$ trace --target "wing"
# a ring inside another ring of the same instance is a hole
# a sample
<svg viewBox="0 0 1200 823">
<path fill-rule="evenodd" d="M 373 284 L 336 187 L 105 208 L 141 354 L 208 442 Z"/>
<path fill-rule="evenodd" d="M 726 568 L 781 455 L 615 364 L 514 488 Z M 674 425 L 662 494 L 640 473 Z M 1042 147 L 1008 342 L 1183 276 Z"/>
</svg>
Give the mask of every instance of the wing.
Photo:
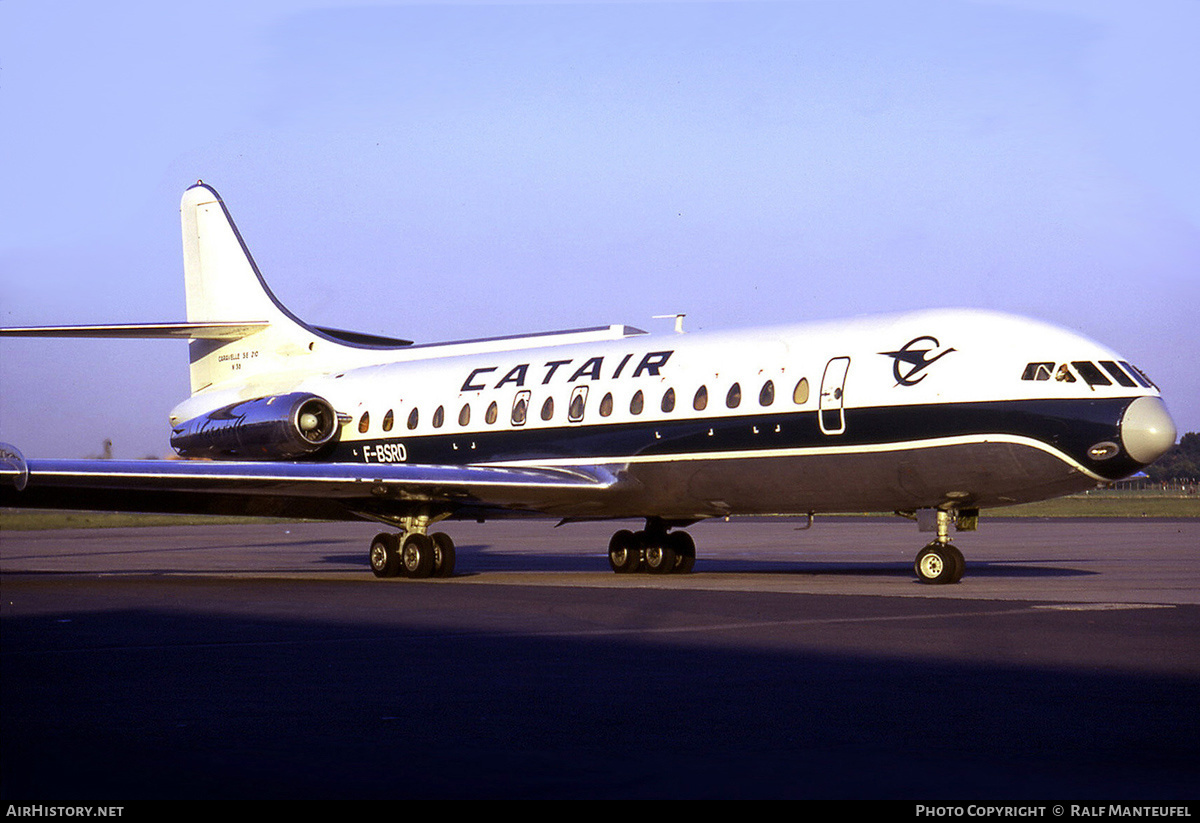
<svg viewBox="0 0 1200 823">
<path fill-rule="evenodd" d="M 603 466 L 570 469 L 398 464 L 371 464 L 181 460 L 94 460 L 24 459 L 16 449 L 0 444 L 0 505 L 10 507 L 243 515 L 339 520 L 364 518 L 389 521 L 424 510 L 455 517 L 556 516 L 599 510 L 622 480 Z"/>
</svg>

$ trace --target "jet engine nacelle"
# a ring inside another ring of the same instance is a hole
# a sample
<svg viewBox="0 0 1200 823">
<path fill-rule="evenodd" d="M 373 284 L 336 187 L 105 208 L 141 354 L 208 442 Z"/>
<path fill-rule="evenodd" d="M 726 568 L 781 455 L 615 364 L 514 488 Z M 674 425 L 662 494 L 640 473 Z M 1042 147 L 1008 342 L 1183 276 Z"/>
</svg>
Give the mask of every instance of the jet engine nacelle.
<svg viewBox="0 0 1200 823">
<path fill-rule="evenodd" d="M 173 448 L 183 457 L 261 459 L 293 459 L 313 455 L 336 440 L 340 431 L 336 412 L 329 402 L 313 394 L 299 392 L 238 402 L 194 418 L 174 428 L 170 442 Z"/>
</svg>

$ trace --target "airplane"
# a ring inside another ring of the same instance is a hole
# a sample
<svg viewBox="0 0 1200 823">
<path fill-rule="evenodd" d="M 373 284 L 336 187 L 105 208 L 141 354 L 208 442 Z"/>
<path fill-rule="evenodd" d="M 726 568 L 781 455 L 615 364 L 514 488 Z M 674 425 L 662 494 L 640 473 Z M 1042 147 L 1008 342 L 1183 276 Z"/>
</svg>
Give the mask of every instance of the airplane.
<svg viewBox="0 0 1200 823">
<path fill-rule="evenodd" d="M 391 529 L 374 537 L 366 554 L 376 577 L 450 577 L 457 561 L 453 539 L 431 528 L 442 520 L 540 517 L 569 522 L 644 519 L 645 528 L 616 530 L 606 549 L 616 573 L 689 573 L 697 550 L 685 527 L 706 519 L 745 515 L 813 516 L 833 512 L 895 512 L 935 535 L 916 555 L 913 572 L 922 584 L 957 583 L 966 566 L 950 532 L 975 529 L 980 510 L 1068 495 L 1136 473 L 1173 446 L 1177 430 L 1157 387 L 1143 372 L 1109 348 L 1044 322 L 989 311 L 940 309 L 740 331 L 650 334 L 627 324 L 430 344 L 309 325 L 291 313 L 268 288 L 219 194 L 202 180 L 186 190 L 181 202 L 187 321 L 153 324 L 8 328 L 2 335 L 189 339 L 191 394 L 169 414 L 175 460 L 27 460 L 11 445 L 0 450 L 0 506 L 253 515 L 380 522 Z"/>
</svg>

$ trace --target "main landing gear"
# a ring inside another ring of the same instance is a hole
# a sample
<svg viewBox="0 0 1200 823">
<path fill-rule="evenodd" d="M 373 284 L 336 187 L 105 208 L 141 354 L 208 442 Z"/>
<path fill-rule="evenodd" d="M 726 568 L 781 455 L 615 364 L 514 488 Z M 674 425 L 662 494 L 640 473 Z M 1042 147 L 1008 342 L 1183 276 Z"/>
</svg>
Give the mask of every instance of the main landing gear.
<svg viewBox="0 0 1200 823">
<path fill-rule="evenodd" d="M 917 554 L 914 564 L 914 570 L 919 581 L 928 584 L 950 584 L 960 582 L 965 570 L 965 560 L 963 554 L 950 542 L 949 528 L 953 513 L 943 510 L 936 510 L 936 527 L 937 537 Z"/>
<path fill-rule="evenodd" d="M 390 577 L 403 576 L 411 578 L 449 577 L 453 574 L 455 563 L 455 545 L 446 533 L 436 532 L 432 534 L 416 531 L 407 531 L 400 534 L 385 532 L 376 536 L 370 545 L 369 562 L 375 577 Z"/>
<path fill-rule="evenodd" d="M 616 532 L 610 540 L 608 552 L 609 561 L 613 571 L 619 574 L 642 572 L 657 574 L 687 573 L 692 570 L 695 560 L 695 544 L 690 535 L 682 531 L 667 532 L 668 527 L 660 518 L 649 518 L 645 529 L 635 532 L 624 530 Z"/>
</svg>

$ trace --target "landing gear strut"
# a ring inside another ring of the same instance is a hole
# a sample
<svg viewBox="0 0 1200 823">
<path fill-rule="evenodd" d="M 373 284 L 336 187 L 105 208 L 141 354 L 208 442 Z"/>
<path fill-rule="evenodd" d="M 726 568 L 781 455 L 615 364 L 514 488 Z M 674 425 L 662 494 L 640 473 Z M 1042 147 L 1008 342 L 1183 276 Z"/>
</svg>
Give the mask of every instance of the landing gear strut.
<svg viewBox="0 0 1200 823">
<path fill-rule="evenodd" d="M 368 560 L 374 575 L 381 578 L 403 576 L 411 578 L 452 577 L 456 560 L 455 545 L 449 535 L 441 532 L 427 533 L 430 517 L 412 517 L 404 520 L 405 530 L 399 534 L 385 532 L 377 535 L 371 543 Z"/>
<path fill-rule="evenodd" d="M 695 560 L 695 544 L 690 535 L 684 531 L 667 532 L 668 526 L 659 518 L 648 518 L 646 529 L 636 532 L 622 530 L 615 533 L 609 542 L 608 557 L 613 571 L 619 574 L 641 572 L 656 574 L 687 573 L 692 570 Z"/>
<path fill-rule="evenodd" d="M 949 528 L 952 517 L 951 512 L 939 509 L 936 513 L 936 525 L 937 537 L 919 552 L 914 563 L 914 570 L 920 582 L 930 584 L 948 584 L 960 582 L 965 570 L 965 560 L 961 552 L 950 542 Z"/>
</svg>

